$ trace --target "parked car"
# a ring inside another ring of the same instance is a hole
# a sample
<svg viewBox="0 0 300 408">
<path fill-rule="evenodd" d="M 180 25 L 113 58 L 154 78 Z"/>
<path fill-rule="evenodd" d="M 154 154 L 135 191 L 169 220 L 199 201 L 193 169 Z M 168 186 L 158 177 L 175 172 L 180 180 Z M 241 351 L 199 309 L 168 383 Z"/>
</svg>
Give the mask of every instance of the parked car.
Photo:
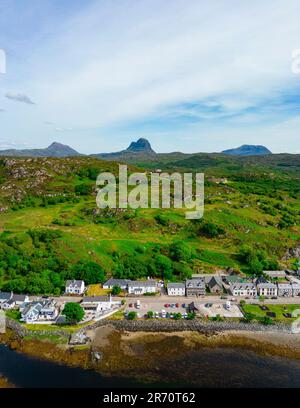
<svg viewBox="0 0 300 408">
<path fill-rule="evenodd" d="M 227 296 L 223 295 L 220 297 L 220 299 L 225 300 L 228 298 Z"/>
<path fill-rule="evenodd" d="M 184 302 L 182 305 L 182 308 L 186 308 L 187 306 Z"/>
<path fill-rule="evenodd" d="M 205 307 L 208 308 L 212 307 L 212 303 L 207 303 L 206 302 Z"/>
<path fill-rule="evenodd" d="M 171 304 L 165 304 L 164 307 L 168 308 L 170 305 Z"/>
<path fill-rule="evenodd" d="M 276 300 L 277 298 L 277 296 L 272 296 L 271 299 Z"/>
<path fill-rule="evenodd" d="M 133 304 L 131 303 L 130 302 L 129 307 L 133 307 Z"/>
<path fill-rule="evenodd" d="M 176 308 L 179 308 L 179 303 L 176 303 L 175 307 L 176 305 Z"/>
</svg>

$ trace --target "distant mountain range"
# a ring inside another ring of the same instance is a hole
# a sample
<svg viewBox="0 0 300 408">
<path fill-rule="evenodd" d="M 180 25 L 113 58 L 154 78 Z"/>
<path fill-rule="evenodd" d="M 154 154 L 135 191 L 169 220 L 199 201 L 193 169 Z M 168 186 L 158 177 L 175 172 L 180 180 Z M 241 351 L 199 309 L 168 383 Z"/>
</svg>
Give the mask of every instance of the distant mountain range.
<svg viewBox="0 0 300 408">
<path fill-rule="evenodd" d="M 230 149 L 222 151 L 223 154 L 232 155 L 246 156 L 257 155 L 263 155 L 272 154 L 272 152 L 264 146 L 260 145 L 243 145 L 237 148 L 231 149 Z"/>
<path fill-rule="evenodd" d="M 0 156 L 29 157 L 54 157 L 61 158 L 66 157 L 77 156 L 81 155 L 77 151 L 70 147 L 66 145 L 57 142 L 53 142 L 51 145 L 46 148 L 42 149 L 28 149 L 18 150 L 16 149 L 0 150 Z"/>
<path fill-rule="evenodd" d="M 146 139 L 140 137 L 136 142 L 132 142 L 127 149 L 118 152 L 91 154 L 90 156 L 101 159 L 115 161 L 117 160 L 122 161 L 138 159 L 140 161 L 147 158 L 152 159 L 159 155 L 152 149 L 150 142 Z M 55 142 L 46 148 L 42 149 L 28 149 L 18 150 L 16 149 L 0 150 L 0 156 L 31 157 L 54 157 L 59 158 L 75 156 L 80 156 L 81 154 L 69 146 L 56 142 Z M 224 150 L 221 154 L 230 155 L 242 156 L 263 155 L 272 154 L 270 150 L 263 146 L 248 145 L 244 145 L 234 149 Z M 169 153 L 168 155 L 173 155 L 176 153 Z M 176 155 L 180 155 L 179 151 Z"/>
<path fill-rule="evenodd" d="M 143 157 L 152 157 L 156 155 L 156 152 L 152 148 L 150 143 L 147 139 L 141 138 L 136 141 L 137 142 L 132 142 L 126 150 L 118 151 L 120 152 L 106 153 L 93 154 L 90 156 L 94 157 L 107 160 L 120 160 L 120 161 L 136 157 L 140 159 Z"/>
</svg>

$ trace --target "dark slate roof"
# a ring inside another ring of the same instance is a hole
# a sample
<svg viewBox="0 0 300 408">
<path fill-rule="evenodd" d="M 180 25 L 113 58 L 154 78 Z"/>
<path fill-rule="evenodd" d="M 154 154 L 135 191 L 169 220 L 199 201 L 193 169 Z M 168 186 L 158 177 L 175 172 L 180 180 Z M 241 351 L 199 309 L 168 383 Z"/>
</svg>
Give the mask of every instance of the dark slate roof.
<svg viewBox="0 0 300 408">
<path fill-rule="evenodd" d="M 220 286 L 222 289 L 222 281 L 220 277 L 215 277 L 215 276 L 211 278 L 208 283 L 208 287 L 211 288 L 215 286 L 216 285 Z"/>
<path fill-rule="evenodd" d="M 99 302 L 108 302 L 110 301 L 110 297 L 108 296 L 84 296 L 82 301 L 81 303 Z"/>
<path fill-rule="evenodd" d="M 167 288 L 180 288 L 185 289 L 185 284 L 181 282 L 172 282 L 167 284 Z"/>
<path fill-rule="evenodd" d="M 127 285 L 130 281 L 131 280 L 123 279 L 117 279 L 111 278 L 106 282 L 105 281 L 104 286 L 123 286 Z"/>
<path fill-rule="evenodd" d="M 130 281 L 128 284 L 128 286 L 133 287 L 147 287 L 156 286 L 157 282 L 154 280 L 148 280 L 146 281 Z"/>
<path fill-rule="evenodd" d="M 27 295 L 19 294 L 14 294 L 13 296 L 13 300 L 17 302 L 24 302 L 26 298 Z"/>
<path fill-rule="evenodd" d="M 66 286 L 70 286 L 70 285 L 80 288 L 83 282 L 84 284 L 84 281 L 82 280 L 67 280 L 66 282 Z"/>
<path fill-rule="evenodd" d="M 205 282 L 204 278 L 194 278 L 190 279 L 187 279 L 186 282 L 186 288 L 201 288 L 205 287 Z"/>
<path fill-rule="evenodd" d="M 0 292 L 0 300 L 8 300 L 12 297 L 12 293 L 10 292 Z"/>
</svg>

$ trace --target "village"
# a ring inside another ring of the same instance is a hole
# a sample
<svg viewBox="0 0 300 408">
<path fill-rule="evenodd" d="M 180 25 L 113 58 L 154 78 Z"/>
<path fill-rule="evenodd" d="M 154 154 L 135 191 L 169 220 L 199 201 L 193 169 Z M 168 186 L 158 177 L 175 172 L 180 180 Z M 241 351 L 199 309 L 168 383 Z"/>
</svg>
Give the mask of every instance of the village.
<svg viewBox="0 0 300 408">
<path fill-rule="evenodd" d="M 252 279 L 234 274 L 195 274 L 184 282 L 167 282 L 150 279 L 137 281 L 111 278 L 101 286 L 102 295 L 89 295 L 89 289 L 82 280 L 67 280 L 65 287 L 65 292 L 63 296 L 31 296 L 9 292 L 0 292 L 0 308 L 4 311 L 16 310 L 20 312 L 20 322 L 28 324 L 66 324 L 66 318 L 63 312 L 65 305 L 71 302 L 79 304 L 85 313 L 81 323 L 100 320 L 113 315 L 117 312 L 127 319 L 144 318 L 159 318 L 188 319 L 197 317 L 214 318 L 243 318 L 245 313 L 241 304 L 258 305 L 264 310 L 268 310 L 266 304 L 275 305 L 287 304 L 300 306 L 300 271 L 281 271 L 264 271 L 262 276 Z M 275 314 L 271 312 L 266 312 L 269 317 L 276 318 Z M 285 313 L 286 318 L 292 317 L 290 313 Z"/>
</svg>

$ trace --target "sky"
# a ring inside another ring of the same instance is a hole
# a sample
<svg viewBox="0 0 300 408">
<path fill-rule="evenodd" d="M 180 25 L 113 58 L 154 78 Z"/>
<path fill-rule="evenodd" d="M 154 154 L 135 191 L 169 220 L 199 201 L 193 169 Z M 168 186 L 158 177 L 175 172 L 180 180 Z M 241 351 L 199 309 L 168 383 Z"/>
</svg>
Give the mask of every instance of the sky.
<svg viewBox="0 0 300 408">
<path fill-rule="evenodd" d="M 140 137 L 148 138 L 156 152 L 216 152 L 246 144 L 263 144 L 275 152 L 300 153 L 300 73 L 292 71 L 292 64 L 298 63 L 292 55 L 300 49 L 300 0 L 254 0 L 247 2 L 235 0 L 76 0 L 0 0 L 0 68 L 3 54 L 6 60 L 6 73 L 0 72 L 0 149 L 46 147 L 54 141 L 68 144 L 82 153 L 118 152 Z"/>
</svg>

